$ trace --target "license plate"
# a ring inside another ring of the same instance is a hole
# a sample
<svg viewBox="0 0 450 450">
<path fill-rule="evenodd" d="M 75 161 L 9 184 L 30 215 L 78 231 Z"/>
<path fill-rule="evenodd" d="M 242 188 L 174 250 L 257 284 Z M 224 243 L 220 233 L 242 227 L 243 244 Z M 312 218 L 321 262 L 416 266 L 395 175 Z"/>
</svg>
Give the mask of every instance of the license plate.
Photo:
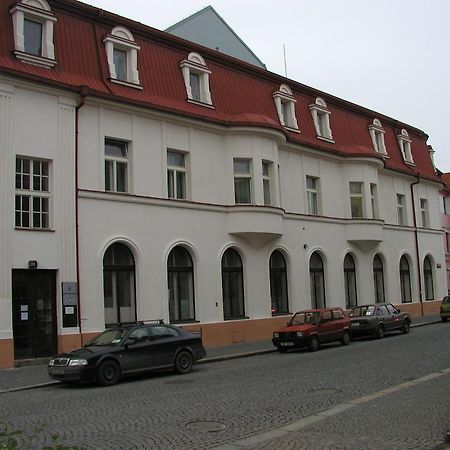
<svg viewBox="0 0 450 450">
<path fill-rule="evenodd" d="M 287 342 L 280 342 L 280 346 L 293 346 L 294 344 L 293 342 L 289 341 Z"/>
<path fill-rule="evenodd" d="M 52 373 L 55 375 L 64 375 L 64 368 L 53 368 Z"/>
<path fill-rule="evenodd" d="M 355 327 L 359 327 L 360 325 L 360 323 L 352 323 L 352 326 Z"/>
</svg>

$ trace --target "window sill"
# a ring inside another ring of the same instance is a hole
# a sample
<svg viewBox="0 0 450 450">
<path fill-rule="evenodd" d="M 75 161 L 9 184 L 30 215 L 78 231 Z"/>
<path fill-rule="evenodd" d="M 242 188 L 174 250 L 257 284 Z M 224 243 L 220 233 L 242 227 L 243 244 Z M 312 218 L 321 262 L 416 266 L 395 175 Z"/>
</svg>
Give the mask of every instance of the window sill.
<svg viewBox="0 0 450 450">
<path fill-rule="evenodd" d="M 250 318 L 246 316 L 238 316 L 236 317 L 224 318 L 224 321 L 241 320 L 245 320 Z"/>
<path fill-rule="evenodd" d="M 277 313 L 272 313 L 272 317 L 274 317 L 289 316 L 293 314 L 289 312 L 288 312 L 281 312 Z"/>
<path fill-rule="evenodd" d="M 57 62 L 56 60 L 51 59 L 40 56 L 30 54 L 18 51 L 13 51 L 16 58 L 25 63 L 44 68 L 50 69 L 56 66 Z"/>
<path fill-rule="evenodd" d="M 331 138 L 326 137 L 318 135 L 317 134 L 316 138 L 327 142 L 335 144 L 334 143 L 336 142 Z"/>
<path fill-rule="evenodd" d="M 45 228 L 24 227 L 23 227 L 15 227 L 14 230 L 19 231 L 25 231 L 44 232 L 48 232 L 52 233 L 55 232 L 55 229 Z"/>
<path fill-rule="evenodd" d="M 212 104 L 206 103 L 192 99 L 188 98 L 187 100 L 189 104 L 190 103 L 205 107 L 212 109 L 216 109 L 215 108 Z"/>
<path fill-rule="evenodd" d="M 121 85 L 133 88 L 135 89 L 142 90 L 144 89 L 142 85 L 120 80 L 113 78 L 109 78 L 110 82 Z"/>
<path fill-rule="evenodd" d="M 296 133 L 301 134 L 301 131 L 297 128 L 290 127 L 285 125 L 282 126 L 288 131 Z"/>
<path fill-rule="evenodd" d="M 411 161 L 404 160 L 405 164 L 406 164 L 412 167 L 416 167 L 415 163 Z"/>
<path fill-rule="evenodd" d="M 177 320 L 171 321 L 168 323 L 173 324 L 178 324 L 176 325 L 183 324 L 191 324 L 200 323 L 200 321 L 195 319 L 190 319 L 192 320 Z"/>
</svg>

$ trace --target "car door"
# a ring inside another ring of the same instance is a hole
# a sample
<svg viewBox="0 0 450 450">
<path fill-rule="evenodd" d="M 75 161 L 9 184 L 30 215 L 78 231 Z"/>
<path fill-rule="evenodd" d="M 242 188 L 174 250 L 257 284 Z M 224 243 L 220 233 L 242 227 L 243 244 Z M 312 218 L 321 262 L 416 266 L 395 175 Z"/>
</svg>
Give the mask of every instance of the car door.
<svg viewBox="0 0 450 450">
<path fill-rule="evenodd" d="M 333 320 L 335 327 L 334 339 L 337 340 L 341 339 L 343 337 L 345 330 L 345 325 L 346 319 L 342 310 L 341 309 L 337 309 L 332 311 L 333 316 Z"/>
<path fill-rule="evenodd" d="M 387 304 L 386 306 L 390 316 L 390 330 L 397 330 L 402 328 L 403 326 L 403 317 L 399 310 L 398 310 L 391 304 Z"/>
<path fill-rule="evenodd" d="M 386 306 L 384 305 L 380 305 L 378 309 L 378 313 L 384 325 L 384 328 L 386 332 L 391 331 L 394 326 L 395 328 L 395 320 L 389 312 Z"/>
<path fill-rule="evenodd" d="M 181 339 L 180 334 L 176 329 L 166 325 L 154 325 L 150 327 L 152 339 L 153 350 L 159 366 L 169 366 L 173 364 L 176 352 L 180 344 Z"/>
<path fill-rule="evenodd" d="M 319 328 L 318 326 L 319 341 L 322 343 L 333 341 L 335 339 L 336 329 L 331 310 L 322 311 L 320 319 Z"/>
<path fill-rule="evenodd" d="M 156 367 L 155 349 L 151 348 L 153 347 L 149 327 L 139 327 L 131 332 L 124 344 L 124 349 L 120 357 L 123 371 L 125 373 L 131 373 Z"/>
</svg>

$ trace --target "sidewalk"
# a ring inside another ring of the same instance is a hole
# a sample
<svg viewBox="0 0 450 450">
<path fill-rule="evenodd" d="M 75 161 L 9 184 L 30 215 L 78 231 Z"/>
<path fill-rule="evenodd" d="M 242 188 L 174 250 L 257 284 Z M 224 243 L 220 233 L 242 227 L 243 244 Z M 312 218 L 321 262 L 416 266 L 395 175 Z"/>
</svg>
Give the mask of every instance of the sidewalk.
<svg viewBox="0 0 450 450">
<path fill-rule="evenodd" d="M 0 369 L 0 395 L 7 392 L 29 389 L 60 383 L 50 379 L 47 373 L 47 364 L 24 366 L 11 369 Z M 207 357 L 196 364 L 203 364 L 267 353 L 276 351 L 270 339 L 265 341 L 239 343 L 223 347 L 207 348 Z M 440 316 L 424 316 L 412 320 L 411 328 L 440 322 Z"/>
</svg>

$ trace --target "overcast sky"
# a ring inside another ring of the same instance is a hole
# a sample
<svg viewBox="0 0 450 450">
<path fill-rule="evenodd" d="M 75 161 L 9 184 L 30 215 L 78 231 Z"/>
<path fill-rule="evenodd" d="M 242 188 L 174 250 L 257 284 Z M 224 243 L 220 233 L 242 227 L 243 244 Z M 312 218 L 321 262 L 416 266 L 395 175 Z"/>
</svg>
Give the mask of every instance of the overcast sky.
<svg viewBox="0 0 450 450">
<path fill-rule="evenodd" d="M 429 135 L 428 143 L 435 149 L 435 164 L 442 172 L 450 172 L 450 25 L 450 0 L 287 0 L 281 1 L 263 0 L 85 0 L 85 2 L 161 30 L 165 29 L 210 4 L 265 65 L 269 71 L 284 75 L 283 43 L 286 49 L 287 73 L 289 78 L 402 121 L 422 130 Z"/>
</svg>

